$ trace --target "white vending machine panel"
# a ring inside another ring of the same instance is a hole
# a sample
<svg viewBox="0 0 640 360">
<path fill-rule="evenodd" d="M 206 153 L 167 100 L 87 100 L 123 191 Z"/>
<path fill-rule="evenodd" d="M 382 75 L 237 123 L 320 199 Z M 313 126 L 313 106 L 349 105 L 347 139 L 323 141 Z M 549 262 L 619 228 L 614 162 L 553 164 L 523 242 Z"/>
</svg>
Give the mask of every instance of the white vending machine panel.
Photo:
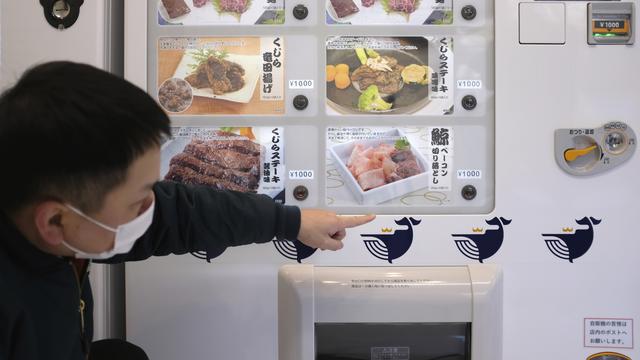
<svg viewBox="0 0 640 360">
<path fill-rule="evenodd" d="M 339 0 L 269 1 L 265 0 L 159 1 L 127 2 L 126 76 L 159 100 L 171 116 L 174 136 L 163 145 L 162 178 L 186 183 L 197 178 L 211 186 L 264 194 L 288 205 L 327 209 L 342 214 L 377 213 L 376 221 L 348 232 L 341 252 L 318 251 L 292 239 L 230 249 L 214 260 L 205 253 L 159 258 L 127 266 L 127 335 L 156 358 L 280 359 L 278 326 L 283 305 L 278 299 L 278 271 L 283 265 L 298 264 L 321 267 L 364 267 L 407 268 L 496 265 L 503 271 L 502 333 L 475 331 L 478 316 L 488 323 L 495 312 L 472 309 L 461 307 L 448 334 L 459 334 L 471 322 L 471 357 L 495 360 L 640 358 L 634 330 L 640 316 L 640 302 L 637 228 L 640 206 L 635 190 L 640 167 L 636 139 L 640 125 L 640 90 L 639 51 L 635 38 L 637 1 Z M 233 181 L 215 174 L 202 177 L 193 168 L 193 147 L 229 147 L 230 141 L 244 144 L 216 160 L 240 164 Z M 330 311 L 320 305 L 299 313 L 306 331 L 315 332 L 314 316 L 335 317 L 319 325 L 319 335 L 341 323 L 360 309 Z M 503 355 L 483 355 L 473 347 L 501 342 Z M 376 310 L 380 327 L 395 312 Z M 465 303 L 462 299 L 437 313 L 444 316 Z M 344 297 L 344 303 L 384 306 Z M 308 302 L 293 302 L 287 313 Z M 473 292 L 473 305 L 483 291 Z M 389 355 L 384 348 L 374 356 Z"/>
</svg>

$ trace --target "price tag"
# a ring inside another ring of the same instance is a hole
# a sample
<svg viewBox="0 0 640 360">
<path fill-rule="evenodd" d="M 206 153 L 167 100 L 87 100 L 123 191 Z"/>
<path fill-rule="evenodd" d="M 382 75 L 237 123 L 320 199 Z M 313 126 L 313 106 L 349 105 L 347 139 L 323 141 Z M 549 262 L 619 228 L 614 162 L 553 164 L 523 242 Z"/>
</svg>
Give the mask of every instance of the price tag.
<svg viewBox="0 0 640 360">
<path fill-rule="evenodd" d="M 312 170 L 289 170 L 289 179 L 292 180 L 313 180 L 314 178 L 314 171 Z"/>
<path fill-rule="evenodd" d="M 480 179 L 482 178 L 482 174 L 481 170 L 459 170 L 458 169 L 457 174 L 458 179 Z"/>
<path fill-rule="evenodd" d="M 314 87 L 314 81 L 312 80 L 289 80 L 289 89 L 293 89 L 297 90 L 302 89 L 313 89 Z"/>
<path fill-rule="evenodd" d="M 460 89 L 481 89 L 482 87 L 482 81 L 480 80 L 458 80 L 457 83 L 457 88 Z"/>
</svg>

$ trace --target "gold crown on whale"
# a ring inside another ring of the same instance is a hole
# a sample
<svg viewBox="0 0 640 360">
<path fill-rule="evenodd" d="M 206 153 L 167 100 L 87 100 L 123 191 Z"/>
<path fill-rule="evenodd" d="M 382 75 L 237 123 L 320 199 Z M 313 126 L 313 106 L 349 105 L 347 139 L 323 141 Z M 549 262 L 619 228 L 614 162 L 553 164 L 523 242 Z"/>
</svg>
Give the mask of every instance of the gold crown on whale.
<svg viewBox="0 0 640 360">
<path fill-rule="evenodd" d="M 389 233 L 393 231 L 393 229 L 389 228 L 383 228 L 380 230 L 384 233 Z"/>
<path fill-rule="evenodd" d="M 472 228 L 472 231 L 475 233 L 480 233 L 484 231 L 484 229 L 482 228 Z"/>
<path fill-rule="evenodd" d="M 569 227 L 565 228 L 563 228 L 562 231 L 566 233 L 569 233 L 574 231 L 574 229 Z"/>
</svg>

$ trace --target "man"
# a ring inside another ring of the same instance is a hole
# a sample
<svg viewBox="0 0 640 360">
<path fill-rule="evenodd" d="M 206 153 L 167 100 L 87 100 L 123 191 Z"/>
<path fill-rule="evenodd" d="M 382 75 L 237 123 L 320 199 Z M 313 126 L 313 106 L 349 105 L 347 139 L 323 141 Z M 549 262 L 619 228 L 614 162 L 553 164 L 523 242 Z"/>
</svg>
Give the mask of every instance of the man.
<svg viewBox="0 0 640 360">
<path fill-rule="evenodd" d="M 125 81 L 93 67 L 66 62 L 55 62 L 38 66 L 25 73 L 15 86 L 4 93 L 0 99 L 0 160 L 3 170 L 0 182 L 0 359 L 84 359 L 90 354 L 92 334 L 92 299 L 87 277 L 88 258 L 111 263 L 146 259 L 152 256 L 204 251 L 211 257 L 218 256 L 229 246 L 268 242 L 274 238 L 297 239 L 314 248 L 337 250 L 341 248 L 346 228 L 360 225 L 372 220 L 374 216 L 342 217 L 320 210 L 300 210 L 296 207 L 279 205 L 266 196 L 221 191 L 169 182 L 159 182 L 160 144 L 163 138 L 170 135 L 170 122 L 167 116 L 146 93 Z"/>
</svg>

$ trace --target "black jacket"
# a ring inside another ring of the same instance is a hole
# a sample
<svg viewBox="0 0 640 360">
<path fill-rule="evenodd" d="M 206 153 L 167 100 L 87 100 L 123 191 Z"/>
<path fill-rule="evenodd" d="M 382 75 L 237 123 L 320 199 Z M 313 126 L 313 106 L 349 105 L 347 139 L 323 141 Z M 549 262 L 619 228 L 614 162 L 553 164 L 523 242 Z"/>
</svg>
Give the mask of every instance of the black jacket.
<svg viewBox="0 0 640 360">
<path fill-rule="evenodd" d="M 90 286 L 87 275 L 79 283 L 70 259 L 55 256 L 40 251 L 22 236 L 7 216 L 0 212 L 0 360 L 71 359 L 84 359 L 92 337 L 92 299 Z M 229 246 L 268 242 L 275 237 L 293 239 L 297 236 L 300 225 L 300 212 L 298 208 L 276 204 L 273 200 L 265 196 L 218 191 L 203 187 L 190 187 L 170 182 L 159 182 L 154 188 L 156 199 L 154 219 L 150 228 L 137 242 L 130 253 L 117 256 L 102 262 L 112 263 L 142 260 L 154 255 L 183 254 L 195 251 L 206 251 L 210 258 L 220 255 Z M 79 307 L 84 301 L 84 336 L 82 332 L 82 319 Z"/>
</svg>

